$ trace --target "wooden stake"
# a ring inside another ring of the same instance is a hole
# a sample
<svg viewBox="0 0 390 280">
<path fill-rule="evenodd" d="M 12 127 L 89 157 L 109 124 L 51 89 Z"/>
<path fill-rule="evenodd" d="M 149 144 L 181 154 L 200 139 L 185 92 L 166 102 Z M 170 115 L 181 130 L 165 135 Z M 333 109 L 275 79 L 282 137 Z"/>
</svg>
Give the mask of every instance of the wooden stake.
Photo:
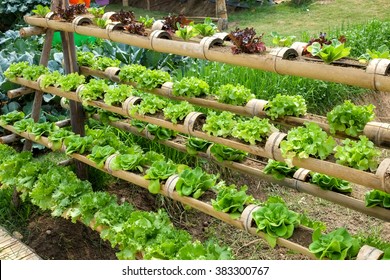
<svg viewBox="0 0 390 280">
<path fill-rule="evenodd" d="M 8 98 L 11 99 L 23 96 L 34 92 L 34 90 L 30 88 L 26 87 L 20 87 L 22 88 L 12 89 L 14 90 L 9 90 L 7 93 Z"/>
</svg>

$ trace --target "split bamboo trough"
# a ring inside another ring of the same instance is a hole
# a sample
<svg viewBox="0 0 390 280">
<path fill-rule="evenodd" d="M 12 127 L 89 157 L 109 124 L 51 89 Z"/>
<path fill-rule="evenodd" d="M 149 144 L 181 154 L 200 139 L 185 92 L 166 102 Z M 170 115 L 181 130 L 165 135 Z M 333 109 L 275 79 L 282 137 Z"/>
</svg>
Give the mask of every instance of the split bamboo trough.
<svg viewBox="0 0 390 280">
<path fill-rule="evenodd" d="M 262 118 L 267 118 L 265 108 L 268 101 L 259 99 L 252 99 L 244 106 L 238 106 L 229 104 L 221 103 L 215 100 L 204 98 L 186 97 L 176 96 L 172 94 L 173 84 L 172 82 L 166 82 L 159 88 L 151 90 L 143 90 L 151 93 L 163 97 L 179 101 L 186 101 L 194 105 L 206 108 L 224 111 L 228 111 L 239 115 L 251 117 L 256 116 Z M 390 148 L 390 123 L 376 122 L 373 121 L 366 124 L 362 133 L 379 147 Z M 330 128 L 326 117 L 312 114 L 307 114 L 301 117 L 287 116 L 271 121 L 288 127 L 301 126 L 308 121 L 319 125 L 322 129 L 328 133 L 330 133 Z M 119 83 L 120 81 L 119 76 L 120 68 L 114 67 L 109 67 L 104 71 L 95 70 L 87 67 L 81 66 L 80 69 L 80 73 L 86 76 L 92 76 L 107 79 Z M 339 132 L 335 135 L 339 138 L 358 138 L 349 136 Z M 131 85 L 137 88 L 137 83 L 125 83 Z"/>
<path fill-rule="evenodd" d="M 262 157 L 268 158 L 284 162 L 285 160 L 282 156 L 279 146 L 287 134 L 276 132 L 271 135 L 263 146 L 259 145 L 249 145 L 235 139 L 228 139 L 210 135 L 200 130 L 205 120 L 205 115 L 201 113 L 195 112 L 190 113 L 185 119 L 183 124 L 177 124 L 158 118 L 145 115 L 135 114 L 130 114 L 128 106 L 131 106 L 131 102 L 138 99 L 131 97 L 125 102 L 122 107 L 110 106 L 100 101 L 91 101 L 85 102 L 89 105 L 122 115 L 129 118 L 147 122 L 156 125 L 195 137 L 199 138 L 240 150 Z M 328 161 L 311 158 L 304 159 L 294 158 L 292 162 L 294 165 L 300 167 L 346 180 L 350 182 L 390 193 L 390 159 L 384 159 L 380 164 L 376 174 L 355 169 Z M 82 102 L 77 92 L 67 92 L 55 87 L 47 87 L 44 91 L 50 93 L 78 102 Z M 16 78 L 11 81 L 24 86 L 40 90 L 39 83 L 21 78 Z M 84 86 L 82 84 L 79 88 Z"/>
<path fill-rule="evenodd" d="M 217 211 L 209 204 L 191 197 L 181 196 L 174 190 L 169 190 L 168 184 L 170 180 L 172 183 L 172 178 L 168 178 L 167 183 L 162 185 L 160 190 L 160 194 L 182 203 L 220 220 L 242 230 L 246 230 L 253 235 L 266 239 L 264 233 L 260 232 L 256 232 L 256 229 L 252 227 L 253 221 L 252 222 L 251 212 L 245 211 L 240 219 L 236 220 L 231 218 L 229 214 Z M 113 176 L 147 189 L 149 184 L 148 180 L 144 179 L 142 175 L 138 175 L 127 171 L 113 171 L 109 169 L 107 165 L 103 168 L 97 167 L 95 163 L 83 155 L 77 154 L 72 154 L 71 157 L 90 166 L 112 175 Z M 299 244 L 283 238 L 277 238 L 277 244 L 302 254 L 312 259 L 316 259 L 316 258 L 308 249 L 308 248 Z M 42 137 L 38 140 L 36 140 L 34 135 L 26 132 L 21 132 L 19 133 L 11 126 L 5 124 L 4 128 L 24 138 L 29 139 L 50 149 L 50 145 L 47 137 Z M 305 227 L 299 227 L 302 234 L 312 234 L 311 230 Z M 65 147 L 62 148 L 63 152 Z M 294 234 L 292 238 L 294 240 Z"/>
<path fill-rule="evenodd" d="M 119 29 L 118 24 L 109 24 L 106 29 L 101 29 L 91 23 L 91 19 L 86 16 L 81 16 L 77 17 L 71 22 L 66 22 L 52 19 L 54 14 L 50 13 L 44 18 L 39 18 L 35 16 L 24 16 L 25 22 L 31 25 L 39 27 L 97 37 L 142 48 L 150 49 L 158 52 L 169 53 L 220 62 L 257 69 L 273 72 L 278 74 L 298 76 L 356 86 L 381 91 L 390 92 L 390 60 L 384 59 L 375 59 L 370 62 L 365 69 L 353 67 L 347 67 L 329 64 L 313 62 L 308 62 L 299 58 L 297 51 L 292 48 L 276 48 L 263 55 L 251 54 L 242 54 L 236 55 L 232 53 L 224 40 L 226 37 L 226 33 L 209 37 L 205 37 L 199 42 L 188 42 L 172 40 L 169 34 L 162 30 L 156 30 L 151 32 L 149 36 L 134 35 Z"/>
<path fill-rule="evenodd" d="M 364 201 L 362 201 L 353 197 L 339 193 L 322 189 L 318 186 L 308 182 L 308 176 L 309 170 L 300 168 L 292 178 L 285 178 L 282 180 L 277 180 L 271 175 L 265 174 L 263 171 L 264 165 L 248 157 L 244 162 L 224 161 L 218 161 L 210 152 L 210 147 L 206 153 L 198 151 L 197 156 L 210 160 L 219 165 L 266 181 L 272 183 L 278 184 L 305 193 L 336 203 L 340 205 L 382 220 L 390 223 L 390 210 L 380 207 L 374 207 L 370 208 L 366 207 Z M 110 125 L 120 129 L 151 140 L 155 139 L 146 129 L 141 132 L 135 127 L 125 121 L 117 121 L 113 122 L 109 122 Z M 158 140 L 161 144 L 185 153 L 187 152 L 186 147 L 182 142 L 184 142 L 184 138 L 178 141 L 173 140 Z M 97 120 L 101 120 L 98 115 L 93 115 L 92 117 Z M 180 134 L 177 138 L 181 138 Z"/>
</svg>

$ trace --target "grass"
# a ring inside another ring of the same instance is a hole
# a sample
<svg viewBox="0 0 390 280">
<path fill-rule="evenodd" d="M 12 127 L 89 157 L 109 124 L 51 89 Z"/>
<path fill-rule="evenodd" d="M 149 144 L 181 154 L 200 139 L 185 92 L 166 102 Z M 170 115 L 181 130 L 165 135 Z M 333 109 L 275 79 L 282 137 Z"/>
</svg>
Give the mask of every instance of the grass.
<svg viewBox="0 0 390 280">
<path fill-rule="evenodd" d="M 278 5 L 266 6 L 262 6 L 251 10 L 228 14 L 231 26 L 247 27 L 248 26 L 253 27 L 260 33 L 265 33 L 265 42 L 270 42 L 270 32 L 276 31 L 284 35 L 295 35 L 300 40 L 316 35 L 321 31 L 328 32 L 337 27 L 359 24 L 362 24 L 373 19 L 384 21 L 390 20 L 390 14 L 387 12 L 390 8 L 390 2 L 386 0 L 365 1 L 357 0 L 335 0 L 331 1 L 314 1 L 311 4 L 298 7 L 292 5 L 288 3 L 283 3 Z"/>
</svg>

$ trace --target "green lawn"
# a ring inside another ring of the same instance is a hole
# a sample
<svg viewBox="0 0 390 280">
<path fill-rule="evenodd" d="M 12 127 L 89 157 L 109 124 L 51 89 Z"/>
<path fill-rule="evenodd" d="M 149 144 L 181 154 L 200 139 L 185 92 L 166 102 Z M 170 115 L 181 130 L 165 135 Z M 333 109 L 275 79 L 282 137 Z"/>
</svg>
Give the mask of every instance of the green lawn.
<svg viewBox="0 0 390 280">
<path fill-rule="evenodd" d="M 373 0 L 369 1 L 359 0 L 328 0 L 326 1 L 314 1 L 308 5 L 299 7 L 295 7 L 287 2 L 281 4 L 270 6 L 266 5 L 251 9 L 242 10 L 228 15 L 230 24 L 229 28 L 232 29 L 239 25 L 240 28 L 249 27 L 254 27 L 259 34 L 264 33 L 266 42 L 270 42 L 270 31 L 276 31 L 284 35 L 296 35 L 298 40 L 305 39 L 309 36 L 316 35 L 321 31 L 325 32 L 341 28 L 342 26 L 359 24 L 375 18 L 379 20 L 390 21 L 390 0 Z M 137 16 L 146 15 L 152 16 L 156 18 L 160 18 L 167 14 L 166 12 L 150 11 L 129 7 L 125 9 L 132 9 Z M 120 5 L 109 5 L 107 10 L 119 10 L 124 7 Z"/>
</svg>

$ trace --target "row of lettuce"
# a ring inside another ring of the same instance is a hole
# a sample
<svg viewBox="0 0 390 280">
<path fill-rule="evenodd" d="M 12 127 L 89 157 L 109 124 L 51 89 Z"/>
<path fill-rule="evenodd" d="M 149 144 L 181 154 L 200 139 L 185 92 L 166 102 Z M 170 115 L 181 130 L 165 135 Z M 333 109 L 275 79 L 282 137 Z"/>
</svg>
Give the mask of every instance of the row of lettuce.
<svg viewBox="0 0 390 280">
<path fill-rule="evenodd" d="M 3 143 L 0 147 L 0 179 L 3 186 L 14 187 L 21 193 L 24 200 L 28 199 L 43 210 L 51 210 L 52 216 L 69 218 L 74 222 L 78 221 L 95 229 L 100 228 L 101 238 L 110 242 L 112 246 L 118 248 L 117 257 L 121 259 L 179 259 L 183 260 L 200 259 L 232 259 L 230 248 L 220 246 L 213 240 L 202 243 L 198 241 L 194 241 L 188 232 L 175 228 L 172 224 L 167 213 L 162 210 L 155 212 L 149 212 L 137 210 L 131 205 L 126 202 L 119 204 L 117 197 L 106 192 L 93 192 L 91 185 L 88 181 L 80 181 L 69 168 L 55 165 L 54 162 L 34 160 L 30 152 L 19 153 Z"/>
<path fill-rule="evenodd" d="M 9 78 L 22 77 L 26 79 L 35 81 L 40 77 L 40 87 L 45 88 L 51 86 L 58 87 L 64 91 L 75 91 L 80 85 L 84 86 L 78 93 L 84 104 L 88 101 L 103 100 L 112 105 L 121 105 L 129 97 L 137 95 L 142 97 L 141 103 L 130 107 L 130 115 L 152 115 L 162 111 L 167 119 L 175 123 L 184 119 L 188 114 L 194 110 L 193 106 L 185 102 L 173 102 L 164 98 L 140 92 L 129 85 L 108 84 L 105 79 L 91 79 L 85 84 L 86 78 L 82 75 L 74 73 L 63 75 L 57 72 L 49 73 L 46 67 L 29 65 L 25 61 L 9 66 L 5 74 Z M 313 157 L 324 160 L 334 156 L 336 163 L 361 170 L 375 171 L 377 169 L 380 152 L 366 136 L 361 135 L 357 141 L 348 138 L 342 141 L 342 145 L 338 145 L 335 139 L 320 128 L 320 126 L 314 123 L 306 122 L 304 127 L 297 127 L 290 129 L 285 140 L 280 143 L 281 154 L 290 166 L 294 157 L 303 158 Z M 274 132 L 279 131 L 267 118 L 261 119 L 257 117 L 249 118 L 241 117 L 227 111 L 220 113 L 210 110 L 201 129 L 210 135 L 218 137 L 233 137 L 250 145 L 264 144 L 266 139 Z M 345 102 L 345 112 L 338 107 L 328 114 L 341 121 L 336 125 L 352 134 L 356 135 L 359 130 L 355 124 L 373 117 L 372 106 L 356 106 L 349 102 Z M 165 72 L 158 70 L 147 70 L 138 65 L 129 65 L 118 74 L 130 80 L 134 80 L 134 76 L 144 78 L 142 88 L 155 88 L 167 79 L 156 81 L 153 76 L 169 75 Z M 269 102 L 273 104 L 284 104 L 283 100 L 289 100 L 288 97 L 279 96 L 275 98 L 278 102 Z M 298 104 L 292 99 L 291 103 L 287 102 L 287 111 L 292 111 L 288 104 Z M 270 107 L 278 111 L 277 106 Z M 178 84 L 185 84 L 182 79 Z M 364 129 L 359 125 L 360 130 Z M 145 84 L 149 81 L 149 86 Z"/>
<path fill-rule="evenodd" d="M 136 19 L 134 12 L 130 11 L 119 11 L 114 13 L 108 18 L 102 18 L 105 12 L 104 7 L 87 9 L 84 4 L 78 4 L 67 7 L 68 8 L 55 11 L 54 19 L 72 22 L 76 16 L 88 14 L 94 15 L 92 20 L 99 28 L 106 28 L 110 23 L 115 22 L 120 24 L 119 28 L 132 34 L 136 34 L 144 36 L 148 35 L 147 29 L 152 27 L 155 20 L 147 16 Z M 162 20 L 160 28 L 175 36 L 187 41 L 195 37 L 201 37 L 212 36 L 218 32 L 217 26 L 212 22 L 210 18 L 206 18 L 203 23 L 196 23 L 182 15 L 169 15 Z M 344 35 L 337 38 L 327 38 L 325 33 L 320 33 L 319 38 L 312 38 L 304 48 L 303 55 L 322 59 L 325 63 L 330 63 L 349 56 L 351 52 L 351 47 L 346 46 L 346 39 Z M 245 53 L 265 53 L 267 49 L 265 44 L 262 40 L 263 35 L 257 35 L 256 31 L 252 28 L 241 29 L 237 28 L 228 34 L 228 38 L 232 43 L 231 49 L 234 54 Z M 370 59 L 381 58 L 390 59 L 390 52 L 388 46 L 384 44 L 376 50 L 368 50 L 359 57 L 359 63 L 366 64 Z M 280 47 L 290 47 L 297 37 L 294 36 L 283 36 L 276 32 L 271 32 L 273 44 Z M 50 12 L 50 8 L 39 5 L 33 12 L 38 16 L 43 17 Z"/>
<path fill-rule="evenodd" d="M 289 238 L 293 235 L 294 228 L 301 224 L 313 226 L 313 222 L 290 210 L 280 198 L 271 197 L 264 203 L 259 202 L 251 196 L 246 194 L 247 186 L 238 188 L 234 185 L 226 185 L 224 181 L 217 182 L 218 175 L 208 174 L 199 167 L 193 169 L 185 165 L 175 163 L 166 159 L 164 155 L 151 151 L 144 153 L 140 147 L 135 145 L 129 147 L 120 141 L 111 130 L 87 129 L 87 136 L 83 137 L 74 134 L 66 129 L 57 127 L 53 124 L 43 123 L 35 123 L 30 119 L 24 119 L 15 122 L 14 127 L 21 133 L 21 126 L 25 127 L 24 131 L 33 134 L 36 140 L 43 136 L 47 136 L 52 147 L 64 147 L 67 154 L 79 153 L 84 154 L 100 168 L 104 166 L 106 160 L 112 155 L 117 154 L 107 167 L 111 170 L 122 170 L 131 171 L 142 175 L 149 180 L 149 191 L 155 194 L 160 193 L 161 183 L 174 174 L 178 174 L 179 178 L 175 186 L 177 193 L 181 196 L 190 196 L 194 198 L 199 198 L 208 190 L 213 190 L 218 193 L 211 203 L 215 210 L 228 213 L 234 218 L 239 218 L 246 205 L 251 204 L 258 204 L 262 207 L 252 214 L 258 231 L 263 231 L 269 244 L 274 248 L 278 237 Z M 16 166 L 13 171 L 1 176 L 3 184 L 12 185 L 12 181 L 25 196 L 30 195 L 32 202 L 44 209 L 52 209 L 55 216 L 65 215 L 71 217 L 74 221 L 81 217 L 88 225 L 96 214 L 91 214 L 86 218 L 80 215 L 80 209 L 74 206 L 80 198 L 80 190 L 74 185 L 67 183 L 62 187 L 70 188 L 66 192 L 67 198 L 56 193 L 55 189 L 60 183 L 54 182 L 52 187 L 49 183 L 51 179 L 45 177 L 45 186 L 35 190 L 34 186 L 41 186 L 34 181 L 40 176 L 41 172 L 35 162 L 30 162 L 31 154 L 28 155 L 29 170 L 21 173 L 19 169 L 23 166 L 20 162 L 16 163 L 11 160 L 11 165 L 5 166 L 2 170 Z M 318 258 L 343 259 L 350 259 L 356 256 L 360 247 L 357 239 L 350 236 L 345 229 L 339 229 L 328 234 L 321 234 L 322 228 L 317 224 L 316 229 L 313 234 L 313 243 L 308 247 Z M 338 242 L 343 253 L 333 250 L 327 242 Z M 137 251 L 127 248 L 127 256 L 134 257 Z M 100 209 L 104 207 L 92 198 L 95 209 Z M 59 207 L 55 201 L 58 197 L 61 201 Z M 19 184 L 19 179 L 26 182 L 26 184 Z M 54 174 L 49 174 L 49 178 L 54 178 Z M 43 132 L 44 125 L 47 130 Z M 118 257 L 123 257 L 120 252 Z M 1 157 L 5 159 L 9 157 Z"/>
</svg>

